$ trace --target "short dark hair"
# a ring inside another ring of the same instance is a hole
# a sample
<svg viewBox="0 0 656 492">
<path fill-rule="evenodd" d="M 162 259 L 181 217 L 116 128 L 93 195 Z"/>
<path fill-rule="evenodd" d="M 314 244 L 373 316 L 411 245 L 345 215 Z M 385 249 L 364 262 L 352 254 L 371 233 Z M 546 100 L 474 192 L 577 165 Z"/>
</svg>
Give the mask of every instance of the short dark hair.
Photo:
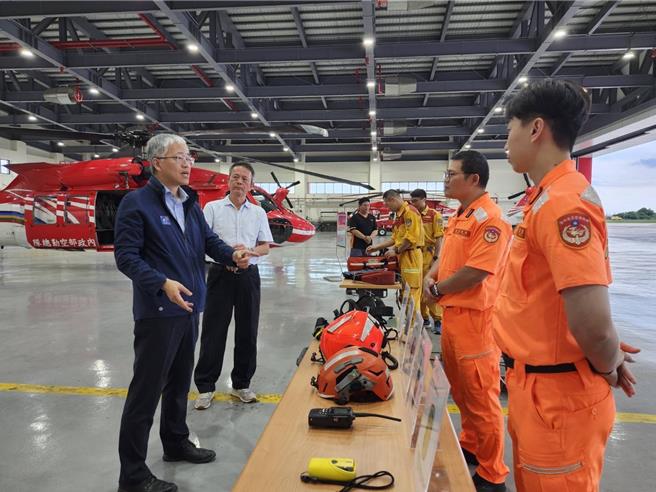
<svg viewBox="0 0 656 492">
<path fill-rule="evenodd" d="M 571 153 L 575 141 L 581 128 L 587 119 L 591 108 L 591 98 L 587 91 L 577 84 L 567 80 L 543 79 L 545 80 L 536 81 L 523 88 L 506 106 L 505 115 L 507 122 L 516 117 L 524 124 L 533 119 L 539 117 L 543 118 L 549 127 L 557 146 L 562 149 L 568 149 Z"/>
<path fill-rule="evenodd" d="M 476 174 L 479 176 L 479 186 L 483 189 L 485 189 L 489 180 L 489 165 L 484 155 L 477 151 L 472 150 L 462 151 L 455 154 L 452 159 L 454 161 L 462 161 L 462 172 L 469 175 Z"/>
<path fill-rule="evenodd" d="M 427 197 L 426 191 L 418 188 L 418 189 L 413 190 L 409 195 L 413 198 L 426 199 Z"/>
<path fill-rule="evenodd" d="M 229 175 L 230 175 L 235 167 L 242 167 L 250 171 L 250 172 L 252 176 L 252 180 L 254 180 L 255 174 L 254 167 L 253 169 L 252 165 L 246 162 L 236 162 L 231 165 L 229 169 Z"/>
<path fill-rule="evenodd" d="M 364 203 L 369 203 L 370 201 L 371 200 L 367 197 L 363 197 L 358 200 L 358 206 L 360 206 Z"/>
<path fill-rule="evenodd" d="M 383 200 L 385 200 L 391 198 L 401 198 L 401 196 L 398 190 L 392 189 L 388 189 L 390 190 L 385 191 L 382 196 Z"/>
</svg>

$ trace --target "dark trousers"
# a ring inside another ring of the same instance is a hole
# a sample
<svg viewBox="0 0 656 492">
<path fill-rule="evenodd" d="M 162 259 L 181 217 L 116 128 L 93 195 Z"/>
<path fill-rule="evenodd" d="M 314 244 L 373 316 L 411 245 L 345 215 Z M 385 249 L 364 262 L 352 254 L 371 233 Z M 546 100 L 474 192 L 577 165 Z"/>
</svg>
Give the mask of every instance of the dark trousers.
<svg viewBox="0 0 656 492">
<path fill-rule="evenodd" d="M 221 374 L 228 330 L 234 308 L 235 330 L 234 365 L 231 375 L 233 389 L 248 388 L 256 369 L 257 342 L 260 302 L 260 278 L 257 266 L 234 273 L 219 265 L 211 265 L 208 275 L 206 305 L 203 319 L 199 360 L 194 372 L 195 383 L 200 393 L 215 391 L 217 380 Z"/>
<path fill-rule="evenodd" d="M 136 320 L 134 331 L 134 349 L 135 353 L 134 372 L 123 411 L 119 440 L 119 454 L 121 465 L 119 484 L 124 485 L 137 484 L 150 476 L 150 471 L 145 463 L 149 436 L 158 402 L 161 396 L 160 434 L 165 454 L 175 454 L 180 452 L 181 443 L 188 438 L 189 432 L 186 422 L 187 402 L 194 362 L 194 350 L 198 335 L 198 316 L 194 314 L 182 316 Z"/>
</svg>

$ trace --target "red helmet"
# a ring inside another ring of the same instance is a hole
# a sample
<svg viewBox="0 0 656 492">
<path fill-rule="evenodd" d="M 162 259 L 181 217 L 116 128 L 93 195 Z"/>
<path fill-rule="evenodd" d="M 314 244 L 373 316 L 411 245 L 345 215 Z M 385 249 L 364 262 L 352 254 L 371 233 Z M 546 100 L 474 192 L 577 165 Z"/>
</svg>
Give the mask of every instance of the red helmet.
<svg viewBox="0 0 656 492">
<path fill-rule="evenodd" d="M 367 312 L 356 310 L 352 310 L 337 318 L 323 329 L 321 335 L 319 348 L 325 360 L 329 359 L 337 352 L 347 347 L 364 347 L 372 350 L 377 354 L 381 352 L 385 344 L 385 333 L 376 319 Z"/>
<path fill-rule="evenodd" d="M 316 387 L 319 395 L 323 398 L 333 398 L 341 405 L 351 400 L 358 401 L 370 401 L 375 399 L 388 400 L 393 395 L 393 385 L 389 369 L 381 356 L 369 349 L 361 347 L 348 347 L 336 353 L 320 370 L 317 378 L 312 378 L 311 384 Z"/>
</svg>

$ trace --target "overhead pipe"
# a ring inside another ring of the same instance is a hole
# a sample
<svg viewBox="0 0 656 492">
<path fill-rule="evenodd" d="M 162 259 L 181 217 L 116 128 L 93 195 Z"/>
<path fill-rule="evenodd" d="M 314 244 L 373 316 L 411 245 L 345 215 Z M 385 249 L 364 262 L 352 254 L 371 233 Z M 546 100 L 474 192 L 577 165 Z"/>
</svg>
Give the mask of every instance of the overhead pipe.
<svg viewBox="0 0 656 492">
<path fill-rule="evenodd" d="M 167 46 L 171 49 L 177 49 L 156 26 L 143 13 L 138 15 L 153 31 L 158 37 L 138 38 L 101 39 L 70 41 L 49 41 L 52 46 L 62 50 L 87 49 L 120 48 L 131 48 L 146 47 Z M 18 51 L 22 47 L 17 43 L 0 43 L 0 52 Z"/>
</svg>

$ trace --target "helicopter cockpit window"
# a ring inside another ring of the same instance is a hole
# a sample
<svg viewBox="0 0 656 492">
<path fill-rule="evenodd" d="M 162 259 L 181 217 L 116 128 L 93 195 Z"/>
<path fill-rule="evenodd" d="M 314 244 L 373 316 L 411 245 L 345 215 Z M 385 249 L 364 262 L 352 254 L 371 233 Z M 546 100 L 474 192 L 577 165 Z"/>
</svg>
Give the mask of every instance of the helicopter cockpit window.
<svg viewBox="0 0 656 492">
<path fill-rule="evenodd" d="M 33 225 L 49 225 L 56 224 L 57 221 L 56 216 L 56 210 L 57 200 L 56 196 L 37 196 L 34 201 L 33 214 Z"/>
<path fill-rule="evenodd" d="M 279 209 L 274 202 L 267 196 L 256 190 L 252 190 L 251 193 L 255 199 L 266 212 L 274 211 Z"/>
</svg>

